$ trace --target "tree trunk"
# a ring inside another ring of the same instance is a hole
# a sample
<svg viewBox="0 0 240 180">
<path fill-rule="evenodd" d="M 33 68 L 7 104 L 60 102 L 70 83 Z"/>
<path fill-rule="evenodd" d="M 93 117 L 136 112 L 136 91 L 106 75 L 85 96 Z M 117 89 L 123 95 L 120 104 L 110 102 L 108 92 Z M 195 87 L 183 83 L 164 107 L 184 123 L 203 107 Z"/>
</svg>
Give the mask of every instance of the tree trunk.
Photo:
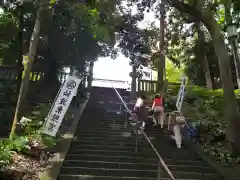
<svg viewBox="0 0 240 180">
<path fill-rule="evenodd" d="M 54 9 L 51 11 L 47 11 L 49 12 L 44 11 L 44 17 L 40 20 L 45 23 L 43 27 L 41 27 L 41 32 L 43 31 L 45 35 L 44 39 L 48 44 L 46 56 L 43 58 L 46 59 L 43 63 L 44 63 L 44 66 L 47 62 L 47 65 L 44 75 L 42 83 L 38 83 L 42 86 L 48 87 L 50 85 L 58 85 L 59 84 L 57 67 L 57 63 L 56 58 L 53 54 L 52 45 L 53 47 L 53 41 L 54 41 L 52 37 L 54 36 L 54 32 L 53 29 L 54 23 L 53 25 L 55 15 L 55 11 Z M 43 82 L 44 84 L 44 85 L 42 84 Z M 57 87 L 59 86 L 55 86 Z"/>
<path fill-rule="evenodd" d="M 42 83 L 44 83 L 45 86 L 54 85 L 55 85 L 59 83 L 57 73 L 58 73 L 57 68 L 57 62 L 56 60 L 52 54 L 50 47 L 48 47 L 46 59 L 48 62 L 46 63 L 48 63 L 45 71 L 44 74 Z M 40 84 L 42 85 L 44 84 Z"/>
<path fill-rule="evenodd" d="M 198 34 L 197 49 L 197 56 L 199 60 L 201 65 L 202 65 L 202 71 L 200 72 L 204 73 L 205 77 L 205 83 L 208 89 L 213 89 L 213 85 L 211 76 L 210 71 L 209 64 L 207 60 L 205 45 L 205 37 L 204 33 L 201 29 L 201 24 L 202 23 L 198 22 L 194 24 L 196 25 L 195 26 Z"/>
<path fill-rule="evenodd" d="M 40 80 L 30 84 L 28 92 L 27 97 L 26 99 L 30 102 L 34 101 L 39 102 L 46 102 L 53 99 L 56 95 L 56 93 L 58 90 L 60 83 L 58 79 L 57 64 L 56 60 L 54 58 L 51 54 L 51 52 L 50 48 L 47 48 L 47 51 L 45 57 L 44 55 L 44 59 L 43 66 L 45 62 L 45 67 L 39 69 L 43 69 L 44 76 L 41 77 Z M 47 67 L 46 65 L 47 63 Z"/>
<path fill-rule="evenodd" d="M 136 83 L 137 75 L 137 71 L 135 63 L 132 65 L 132 74 L 131 89 L 131 96 L 134 98 L 136 98 Z"/>
<path fill-rule="evenodd" d="M 214 46 L 215 51 L 218 58 L 220 73 L 222 83 L 223 87 L 223 92 L 225 101 L 224 102 L 226 120 L 228 121 L 227 132 L 227 140 L 233 143 L 233 146 L 238 150 L 240 150 L 240 133 L 239 129 L 240 125 L 238 118 L 237 101 L 234 92 L 234 88 L 231 70 L 230 62 L 230 58 L 228 57 L 228 53 L 227 48 L 225 44 L 224 39 L 220 25 L 218 25 L 215 19 L 214 14 L 211 9 L 207 10 L 207 9 L 203 12 L 202 12 L 195 8 L 196 7 L 202 8 L 203 7 L 198 5 L 194 7 L 184 2 L 177 0 L 168 0 L 170 5 L 178 9 L 179 11 L 184 12 L 189 14 L 196 20 L 202 21 L 207 28 L 211 35 L 213 40 Z M 205 1 L 202 0 L 198 2 L 204 3 Z"/>
<path fill-rule="evenodd" d="M 93 76 L 93 72 L 94 62 L 92 61 L 90 62 L 89 73 L 87 79 L 88 84 L 88 88 L 89 90 L 92 86 Z"/>
<path fill-rule="evenodd" d="M 239 61 L 238 50 L 234 50 L 237 49 L 237 45 L 235 39 L 236 38 L 230 38 L 230 44 L 233 50 L 234 62 L 236 73 L 236 77 L 237 81 L 238 89 L 240 89 L 240 74 L 239 67 L 240 69 Z M 231 24 L 232 24 L 232 15 L 230 10 L 231 8 L 232 0 L 228 0 L 228 2 L 227 0 L 224 6 L 225 6 L 225 13 L 226 25 Z"/>
<path fill-rule="evenodd" d="M 233 143 L 236 148 L 239 148 L 240 151 L 240 145 L 236 142 L 240 141 L 236 138 L 239 137 L 239 128 L 238 124 L 239 124 L 238 116 L 237 103 L 236 98 L 234 92 L 234 88 L 231 69 L 230 60 L 228 53 L 227 48 L 225 44 L 223 35 L 222 35 L 220 26 L 217 23 L 214 16 L 212 15 L 213 16 L 208 16 L 206 23 L 208 29 L 212 37 L 213 42 L 215 51 L 218 58 L 220 71 L 220 75 L 223 87 L 223 90 L 225 101 L 224 100 L 225 106 L 225 112 L 226 120 L 228 121 L 227 130 L 227 140 Z"/>
<path fill-rule="evenodd" d="M 161 0 L 160 7 L 160 35 L 159 50 L 160 54 L 158 68 L 158 78 L 157 91 L 161 91 L 161 89 L 163 85 L 163 83 L 166 77 L 165 60 L 165 51 L 164 49 L 165 45 L 164 41 L 165 29 L 165 17 L 166 13 L 165 8 L 165 1 L 163 0 Z"/>
<path fill-rule="evenodd" d="M 213 89 L 213 84 L 211 75 L 210 70 L 209 63 L 207 59 L 207 57 L 205 53 L 205 51 L 203 57 L 204 71 L 206 83 L 207 88 L 211 90 Z"/>
<path fill-rule="evenodd" d="M 28 59 L 25 66 L 24 71 L 24 76 L 22 81 L 21 84 L 18 97 L 17 103 L 15 111 L 14 118 L 10 134 L 10 138 L 12 138 L 13 137 L 15 133 L 16 127 L 19 117 L 23 103 L 28 91 L 28 88 L 30 75 L 34 61 L 36 53 L 38 42 L 40 31 L 40 18 L 42 10 L 42 2 L 40 2 L 40 6 L 38 10 L 33 31 L 30 42 L 28 55 Z"/>
</svg>

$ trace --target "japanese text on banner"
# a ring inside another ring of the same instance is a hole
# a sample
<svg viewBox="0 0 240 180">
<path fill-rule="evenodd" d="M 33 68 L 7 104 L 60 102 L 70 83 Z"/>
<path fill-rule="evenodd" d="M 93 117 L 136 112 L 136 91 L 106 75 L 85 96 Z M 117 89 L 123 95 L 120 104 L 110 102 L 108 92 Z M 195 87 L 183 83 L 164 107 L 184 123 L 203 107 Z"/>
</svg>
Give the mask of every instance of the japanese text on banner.
<svg viewBox="0 0 240 180">
<path fill-rule="evenodd" d="M 82 79 L 79 79 L 73 76 L 68 76 L 67 80 L 64 83 L 60 91 L 52 108 L 49 113 L 46 121 L 44 126 L 43 133 L 47 134 L 51 136 L 55 136 L 60 126 L 66 112 L 72 100 L 73 96 L 75 96 L 79 85 Z"/>
</svg>

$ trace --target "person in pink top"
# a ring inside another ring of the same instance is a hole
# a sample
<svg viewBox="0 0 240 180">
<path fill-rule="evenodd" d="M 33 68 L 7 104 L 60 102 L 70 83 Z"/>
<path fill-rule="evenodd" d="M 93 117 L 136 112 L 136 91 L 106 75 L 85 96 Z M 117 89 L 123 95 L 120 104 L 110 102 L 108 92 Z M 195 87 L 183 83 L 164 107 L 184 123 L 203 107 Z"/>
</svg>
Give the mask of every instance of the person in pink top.
<svg viewBox="0 0 240 180">
<path fill-rule="evenodd" d="M 161 128 L 163 128 L 164 120 L 164 106 L 163 97 L 160 95 L 156 95 L 154 99 L 153 100 L 152 108 L 153 114 L 153 122 L 156 124 L 154 125 L 161 124 Z"/>
</svg>

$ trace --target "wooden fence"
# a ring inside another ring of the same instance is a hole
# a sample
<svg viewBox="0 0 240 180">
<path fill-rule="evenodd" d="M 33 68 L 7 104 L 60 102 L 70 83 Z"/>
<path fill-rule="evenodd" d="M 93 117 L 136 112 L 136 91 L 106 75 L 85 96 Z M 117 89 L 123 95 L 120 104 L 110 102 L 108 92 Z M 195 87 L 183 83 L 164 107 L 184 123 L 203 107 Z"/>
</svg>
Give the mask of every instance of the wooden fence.
<svg viewBox="0 0 240 180">
<path fill-rule="evenodd" d="M 18 69 L 14 67 L 8 67 L 0 66 L 0 80 L 15 80 L 13 79 L 17 80 L 18 78 Z M 33 71 L 30 74 L 30 81 L 37 81 L 41 79 L 44 75 L 44 73 L 43 72 Z M 65 77 L 69 74 L 62 72 L 58 72 L 58 78 L 60 82 L 62 82 L 67 78 Z"/>
<path fill-rule="evenodd" d="M 156 93 L 157 91 L 157 81 L 141 80 L 139 82 L 138 80 L 137 87 L 137 91 L 139 92 L 143 92 Z M 171 83 L 173 82 L 169 83 L 169 86 L 180 86 L 181 83 Z"/>
<path fill-rule="evenodd" d="M 18 70 L 16 67 L 12 67 L 0 66 L 0 80 L 17 80 L 18 76 Z M 137 83 L 137 91 L 140 92 L 146 92 L 155 93 L 157 89 L 157 81 L 143 80 L 139 80 Z M 42 72 L 36 71 L 32 71 L 30 75 L 30 81 L 37 81 L 41 79 L 44 75 L 44 73 Z M 69 74 L 62 72 L 58 72 L 58 78 L 60 82 L 63 82 Z M 170 86 L 175 85 L 180 85 L 180 83 L 169 83 Z"/>
<path fill-rule="evenodd" d="M 140 79 L 137 83 L 137 91 L 140 92 L 156 92 L 157 86 L 157 81 L 141 80 Z"/>
</svg>

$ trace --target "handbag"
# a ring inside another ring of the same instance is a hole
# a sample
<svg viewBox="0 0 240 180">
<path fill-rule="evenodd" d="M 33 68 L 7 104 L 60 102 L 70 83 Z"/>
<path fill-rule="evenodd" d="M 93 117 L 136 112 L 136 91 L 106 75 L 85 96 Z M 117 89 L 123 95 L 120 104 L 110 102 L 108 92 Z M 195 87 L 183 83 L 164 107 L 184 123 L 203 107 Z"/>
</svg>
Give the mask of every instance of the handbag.
<svg viewBox="0 0 240 180">
<path fill-rule="evenodd" d="M 177 116 L 176 119 L 176 124 L 182 125 L 186 123 L 185 118 L 182 116 Z"/>
</svg>

